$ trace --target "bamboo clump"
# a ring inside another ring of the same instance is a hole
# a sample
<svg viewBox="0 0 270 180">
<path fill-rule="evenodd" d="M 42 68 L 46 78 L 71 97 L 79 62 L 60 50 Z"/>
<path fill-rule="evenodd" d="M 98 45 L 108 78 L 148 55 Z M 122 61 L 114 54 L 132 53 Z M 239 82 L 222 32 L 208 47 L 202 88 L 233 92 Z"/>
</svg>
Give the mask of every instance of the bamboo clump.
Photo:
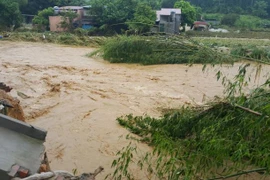
<svg viewBox="0 0 270 180">
<path fill-rule="evenodd" d="M 146 65 L 155 64 L 179 64 L 186 63 L 190 64 L 199 63 L 208 63 L 212 64 L 221 63 L 230 63 L 235 61 L 235 59 L 224 54 L 215 51 L 207 47 L 198 44 L 180 36 L 119 36 L 107 40 L 102 47 L 100 51 L 104 59 L 109 61 L 113 63 L 138 63 Z"/>
</svg>

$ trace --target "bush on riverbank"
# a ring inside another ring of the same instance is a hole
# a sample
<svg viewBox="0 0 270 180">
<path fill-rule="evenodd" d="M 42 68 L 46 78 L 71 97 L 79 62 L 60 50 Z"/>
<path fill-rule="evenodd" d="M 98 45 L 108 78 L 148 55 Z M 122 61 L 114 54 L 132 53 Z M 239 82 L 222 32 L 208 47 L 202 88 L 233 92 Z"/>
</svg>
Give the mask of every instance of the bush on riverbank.
<svg viewBox="0 0 270 180">
<path fill-rule="evenodd" d="M 201 46 L 186 39 L 180 36 L 128 36 L 118 36 L 107 40 L 105 44 L 101 48 L 101 53 L 104 59 L 112 63 L 139 63 L 147 65 L 152 64 L 176 64 L 187 63 L 191 64 L 196 63 L 225 63 L 232 62 L 235 60 L 223 54 L 217 52 L 207 47 Z"/>
</svg>

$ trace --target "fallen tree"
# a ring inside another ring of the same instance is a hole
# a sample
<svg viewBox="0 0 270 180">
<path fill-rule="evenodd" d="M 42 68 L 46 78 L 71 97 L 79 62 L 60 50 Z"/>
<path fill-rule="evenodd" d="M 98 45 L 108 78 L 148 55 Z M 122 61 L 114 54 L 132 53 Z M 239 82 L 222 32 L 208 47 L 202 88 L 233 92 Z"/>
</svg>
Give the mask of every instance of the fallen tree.
<svg viewBox="0 0 270 180">
<path fill-rule="evenodd" d="M 269 117 L 270 113 L 269 103 L 270 99 L 270 90 L 258 89 L 248 96 L 235 98 L 233 102 L 226 100 L 211 103 L 203 106 L 189 107 L 184 107 L 178 110 L 171 111 L 167 113 L 162 117 L 158 119 L 145 116 L 136 116 L 128 115 L 117 119 L 118 123 L 127 128 L 133 133 L 141 137 L 136 139 L 154 147 L 153 154 L 146 155 L 155 157 L 153 162 L 148 162 L 143 158 L 138 162 L 145 162 L 140 165 L 145 168 L 151 167 L 153 169 L 147 172 L 159 178 L 171 179 L 188 178 L 194 179 L 198 178 L 207 179 L 221 179 L 217 177 L 233 177 L 255 172 L 256 169 L 265 176 L 270 170 L 270 155 L 269 147 L 270 131 L 269 127 L 270 119 Z M 134 147 L 130 146 L 119 153 L 120 156 L 117 162 L 122 162 L 123 156 L 131 162 L 133 161 L 132 157 L 128 156 L 128 151 L 132 151 Z M 118 163 L 114 163 L 117 170 L 118 169 L 117 175 L 123 174 Z"/>
</svg>

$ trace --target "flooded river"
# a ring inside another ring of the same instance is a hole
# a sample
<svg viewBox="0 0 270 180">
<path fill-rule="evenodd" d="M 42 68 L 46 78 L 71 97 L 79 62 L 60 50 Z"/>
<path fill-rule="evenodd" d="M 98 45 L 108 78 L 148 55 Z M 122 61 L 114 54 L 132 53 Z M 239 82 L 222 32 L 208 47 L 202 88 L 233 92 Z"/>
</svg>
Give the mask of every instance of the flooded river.
<svg viewBox="0 0 270 180">
<path fill-rule="evenodd" d="M 91 171 L 95 169 L 100 165 L 104 166 L 105 172 L 97 177 L 101 179 L 112 171 L 110 167 L 117 151 L 129 143 L 124 137 L 129 132 L 118 125 L 115 118 L 131 113 L 137 115 L 149 114 L 153 116 L 160 116 L 159 108 L 176 108 L 186 104 L 201 104 L 203 100 L 211 99 L 215 96 L 223 96 L 223 86 L 216 79 L 217 68 L 208 68 L 204 74 L 202 70 L 202 65 L 195 65 L 191 67 L 184 65 L 158 65 L 148 66 L 120 64 L 110 64 L 100 59 L 92 59 L 84 56 L 95 49 L 76 47 L 68 47 L 50 44 L 18 42 L 6 42 L 0 41 L 0 66 L 1 74 L 0 81 L 14 88 L 11 93 L 20 100 L 28 122 L 36 126 L 46 129 L 48 133 L 45 145 L 51 164 L 51 169 L 62 169 L 70 171 L 77 169 L 79 173 Z M 236 73 L 240 63 L 232 67 L 228 65 L 218 68 L 231 77 Z M 140 143 L 139 147 L 145 150 L 149 148 L 145 145 Z M 18 92 L 24 93 L 24 98 L 17 96 Z"/>
</svg>

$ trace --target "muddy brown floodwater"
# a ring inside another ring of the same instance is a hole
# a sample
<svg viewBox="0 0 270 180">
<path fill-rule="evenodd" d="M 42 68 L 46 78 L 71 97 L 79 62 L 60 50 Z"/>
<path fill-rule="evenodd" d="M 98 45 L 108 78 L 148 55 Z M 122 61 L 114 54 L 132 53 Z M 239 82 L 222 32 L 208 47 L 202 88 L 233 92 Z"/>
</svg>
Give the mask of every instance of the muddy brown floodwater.
<svg viewBox="0 0 270 180">
<path fill-rule="evenodd" d="M 216 68 L 210 68 L 203 74 L 201 65 L 195 65 L 191 67 L 184 65 L 157 65 L 149 66 L 118 64 L 110 64 L 100 59 L 92 59 L 84 56 L 95 49 L 76 47 L 69 47 L 50 44 L 18 42 L 8 42 L 0 41 L 0 66 L 1 74 L 0 81 L 14 88 L 11 94 L 20 100 L 25 113 L 27 122 L 47 130 L 46 147 L 52 169 L 62 169 L 70 171 L 77 168 L 78 173 L 92 171 L 100 165 L 105 166 L 105 172 L 97 177 L 102 180 L 108 173 L 112 172 L 111 163 L 116 158 L 115 153 L 130 142 L 124 138 L 128 131 L 118 125 L 116 121 L 117 117 L 131 113 L 138 115 L 148 114 L 154 116 L 160 116 L 159 108 L 177 108 L 184 104 L 202 103 L 203 99 L 212 99 L 215 95 L 223 96 L 221 83 L 216 81 Z M 235 64 L 234 68 L 228 65 L 219 68 L 231 77 L 236 73 L 240 64 Z M 148 147 L 143 144 L 139 144 L 140 149 L 147 151 Z M 269 70 L 269 66 L 262 71 Z"/>
</svg>

